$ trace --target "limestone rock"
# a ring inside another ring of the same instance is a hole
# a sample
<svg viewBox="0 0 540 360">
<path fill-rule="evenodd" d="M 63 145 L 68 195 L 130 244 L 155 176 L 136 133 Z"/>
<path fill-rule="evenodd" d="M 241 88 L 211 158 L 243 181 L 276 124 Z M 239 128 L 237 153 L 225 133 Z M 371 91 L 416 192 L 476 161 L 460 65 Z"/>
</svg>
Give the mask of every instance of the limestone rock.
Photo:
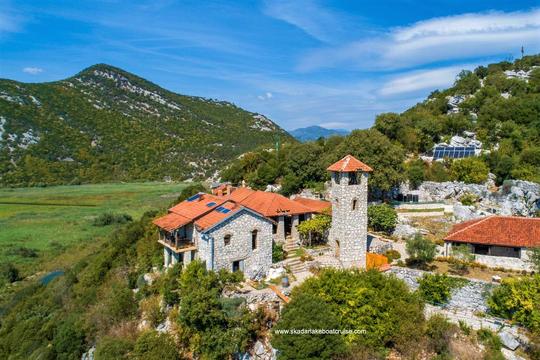
<svg viewBox="0 0 540 360">
<path fill-rule="evenodd" d="M 499 336 L 503 345 L 504 346 L 512 351 L 518 348 L 520 344 L 516 339 L 510 332 L 504 330 L 499 333 Z"/>
<path fill-rule="evenodd" d="M 407 239 L 413 237 L 414 237 L 415 234 L 420 232 L 420 230 L 410 225 L 406 224 L 397 224 L 392 234 L 392 235 L 402 239 Z"/>
</svg>

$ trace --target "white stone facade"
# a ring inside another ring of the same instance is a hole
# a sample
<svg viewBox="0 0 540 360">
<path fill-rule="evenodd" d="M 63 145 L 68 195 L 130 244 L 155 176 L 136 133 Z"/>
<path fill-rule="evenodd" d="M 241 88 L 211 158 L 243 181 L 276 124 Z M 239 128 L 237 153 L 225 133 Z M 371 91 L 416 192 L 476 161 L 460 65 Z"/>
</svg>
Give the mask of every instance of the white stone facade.
<svg viewBox="0 0 540 360">
<path fill-rule="evenodd" d="M 211 270 L 219 270 L 224 269 L 232 271 L 234 262 L 239 262 L 239 269 L 243 271 L 248 277 L 264 276 L 272 264 L 272 223 L 269 219 L 255 214 L 247 210 L 243 210 L 228 218 L 222 223 L 208 231 L 199 241 L 199 255 L 202 260 L 206 261 L 207 268 Z M 253 230 L 257 231 L 255 248 L 252 247 Z M 230 243 L 225 245 L 225 235 L 230 235 Z M 213 246 L 214 251 L 212 260 L 211 242 Z"/>
<path fill-rule="evenodd" d="M 332 224 L 329 237 L 329 242 L 337 257 L 341 262 L 345 268 L 357 267 L 362 268 L 366 268 L 367 236 L 367 206 L 368 184 L 368 173 L 360 172 L 354 173 L 340 172 L 332 172 L 331 200 L 332 204 Z M 350 177 L 356 175 L 357 181 L 350 184 Z"/>
<path fill-rule="evenodd" d="M 473 252 L 475 258 L 474 261 L 492 268 L 501 268 L 520 271 L 533 271 L 533 265 L 529 259 L 529 250 L 526 248 L 519 248 L 519 257 L 509 256 L 504 256 L 512 253 L 514 248 L 497 246 L 491 246 L 490 255 L 474 254 L 474 247 L 470 244 L 468 244 L 472 254 Z M 448 257 L 452 256 L 452 245 L 461 245 L 458 243 L 454 243 L 447 241 L 444 248 L 444 255 Z"/>
</svg>

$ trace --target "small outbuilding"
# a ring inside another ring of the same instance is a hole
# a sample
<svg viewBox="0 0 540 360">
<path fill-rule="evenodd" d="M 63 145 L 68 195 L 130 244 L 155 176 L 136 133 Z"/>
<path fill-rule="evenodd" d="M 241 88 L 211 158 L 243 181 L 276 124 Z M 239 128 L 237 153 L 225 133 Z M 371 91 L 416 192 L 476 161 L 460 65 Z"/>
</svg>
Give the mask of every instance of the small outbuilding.
<svg viewBox="0 0 540 360">
<path fill-rule="evenodd" d="M 445 238 L 445 256 L 452 256 L 452 246 L 467 244 L 470 248 L 476 262 L 492 267 L 499 267 L 516 270 L 533 270 L 532 264 L 529 260 L 530 249 L 540 247 L 540 218 L 534 218 L 502 216 L 488 216 L 454 225 L 451 231 Z"/>
</svg>

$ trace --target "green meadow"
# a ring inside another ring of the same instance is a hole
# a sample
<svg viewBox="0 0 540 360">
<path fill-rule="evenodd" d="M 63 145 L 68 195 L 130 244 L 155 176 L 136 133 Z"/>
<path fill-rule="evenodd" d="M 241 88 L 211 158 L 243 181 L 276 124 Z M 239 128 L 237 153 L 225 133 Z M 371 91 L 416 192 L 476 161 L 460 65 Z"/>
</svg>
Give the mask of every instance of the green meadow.
<svg viewBox="0 0 540 360">
<path fill-rule="evenodd" d="M 70 186 L 59 186 L 40 188 L 0 188 L 0 263 L 11 262 L 29 270 L 35 268 L 37 262 L 42 262 L 61 254 L 69 257 L 69 249 L 83 248 L 104 237 L 114 229 L 115 225 L 98 227 L 93 225 L 93 219 L 104 213 L 130 214 L 135 220 L 148 210 L 164 208 L 174 200 L 185 185 L 176 183 L 123 183 L 119 184 L 101 184 Z"/>
</svg>

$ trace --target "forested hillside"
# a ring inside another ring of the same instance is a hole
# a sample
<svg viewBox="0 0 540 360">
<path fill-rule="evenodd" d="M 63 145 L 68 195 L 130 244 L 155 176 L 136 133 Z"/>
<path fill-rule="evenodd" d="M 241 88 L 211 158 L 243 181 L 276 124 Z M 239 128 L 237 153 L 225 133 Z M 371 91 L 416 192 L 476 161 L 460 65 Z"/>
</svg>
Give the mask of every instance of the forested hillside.
<svg viewBox="0 0 540 360">
<path fill-rule="evenodd" d="M 27 84 L 9 80 L 0 80 L 0 185 L 25 185 L 140 180 L 161 180 L 169 177 L 174 180 L 208 177 L 233 158 L 262 144 L 271 144 L 276 134 L 280 134 L 283 140 L 293 140 L 286 132 L 264 116 L 246 111 L 230 103 L 172 93 L 139 77 L 114 67 L 102 64 L 93 66 L 66 80 L 48 83 Z"/>
<path fill-rule="evenodd" d="M 285 144 L 278 153 L 262 149 L 248 154 L 230 164 L 222 173 L 224 179 L 237 182 L 243 179 L 255 187 L 261 187 L 268 183 L 280 183 L 283 187 L 282 192 L 287 194 L 294 193 L 304 187 L 321 187 L 328 175 L 325 170 L 327 166 L 349 153 L 354 155 L 375 169 L 369 183 L 372 193 L 385 194 L 401 182 L 408 179 L 414 185 L 424 180 L 440 181 L 455 180 L 470 182 L 484 182 L 488 177 L 488 172 L 495 174 L 498 185 L 508 179 L 519 179 L 540 182 L 540 55 L 525 57 L 512 63 L 504 62 L 479 67 L 472 71 L 461 71 L 451 89 L 433 91 L 426 100 L 401 113 L 384 113 L 377 116 L 373 128 L 365 130 L 356 130 L 346 137 L 338 137 L 301 144 Z M 462 135 L 464 131 L 475 134 L 476 139 L 482 142 L 482 155 L 474 158 L 429 163 L 420 159 L 420 155 L 429 153 L 435 144 L 448 141 L 453 135 Z"/>
</svg>

